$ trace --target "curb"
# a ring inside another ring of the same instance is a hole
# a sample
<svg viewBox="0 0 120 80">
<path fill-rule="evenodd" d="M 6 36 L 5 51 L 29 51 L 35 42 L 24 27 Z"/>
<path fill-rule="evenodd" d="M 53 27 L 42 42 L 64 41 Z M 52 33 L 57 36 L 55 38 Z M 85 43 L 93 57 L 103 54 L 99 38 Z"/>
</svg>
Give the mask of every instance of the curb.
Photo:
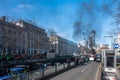
<svg viewBox="0 0 120 80">
<path fill-rule="evenodd" d="M 97 70 L 97 73 L 94 80 L 102 80 L 98 78 L 101 78 L 100 74 L 101 74 L 100 68 L 101 69 L 102 63 L 99 66 Z M 100 73 L 98 74 L 98 73 Z M 99 71 L 100 71 L 100 72 Z"/>
</svg>

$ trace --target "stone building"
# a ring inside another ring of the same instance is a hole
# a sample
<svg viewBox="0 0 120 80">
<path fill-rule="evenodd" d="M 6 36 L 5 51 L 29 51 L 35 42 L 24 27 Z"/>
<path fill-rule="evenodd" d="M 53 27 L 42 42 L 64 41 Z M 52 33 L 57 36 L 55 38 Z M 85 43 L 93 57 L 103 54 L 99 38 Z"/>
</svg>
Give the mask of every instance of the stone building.
<svg viewBox="0 0 120 80">
<path fill-rule="evenodd" d="M 78 53 L 78 49 L 77 44 L 73 42 L 61 37 L 57 35 L 51 35 L 49 38 L 50 46 L 50 50 L 53 50 L 56 54 L 57 55 L 62 56 L 69 55 L 73 55 L 73 53 Z"/>
<path fill-rule="evenodd" d="M 92 30 L 89 34 L 89 39 L 88 44 L 89 42 L 89 48 L 94 48 L 96 46 L 95 41 L 95 39 L 96 31 Z"/>
<path fill-rule="evenodd" d="M 23 20 L 21 20 L 17 22 L 6 22 L 5 17 L 1 17 L 0 20 L 0 53 L 5 54 L 26 54 L 31 55 L 40 53 L 44 52 L 48 50 L 48 39 L 47 34 L 44 29 L 41 28 L 25 21 Z"/>
</svg>

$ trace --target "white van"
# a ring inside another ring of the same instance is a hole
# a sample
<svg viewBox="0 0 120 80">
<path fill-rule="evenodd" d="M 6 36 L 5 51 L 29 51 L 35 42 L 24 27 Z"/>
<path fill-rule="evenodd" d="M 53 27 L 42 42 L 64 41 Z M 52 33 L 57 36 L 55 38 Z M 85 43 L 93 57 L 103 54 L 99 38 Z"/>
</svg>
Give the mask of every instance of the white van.
<svg viewBox="0 0 120 80">
<path fill-rule="evenodd" d="M 95 58 L 94 55 L 90 55 L 89 59 L 90 61 L 94 61 Z"/>
</svg>

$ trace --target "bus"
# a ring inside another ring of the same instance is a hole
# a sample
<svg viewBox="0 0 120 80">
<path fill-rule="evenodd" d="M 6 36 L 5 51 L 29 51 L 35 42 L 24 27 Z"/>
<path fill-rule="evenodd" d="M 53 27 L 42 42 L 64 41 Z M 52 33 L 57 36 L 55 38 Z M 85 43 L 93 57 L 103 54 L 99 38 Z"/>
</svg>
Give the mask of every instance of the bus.
<svg viewBox="0 0 120 80">
<path fill-rule="evenodd" d="M 100 54 L 96 54 L 95 57 L 95 61 L 97 62 L 101 62 L 102 60 L 102 55 Z"/>
<path fill-rule="evenodd" d="M 13 77 L 21 74 L 24 73 L 25 68 L 24 70 L 24 68 L 14 67 L 9 69 L 10 72 L 6 75 L 0 77 L 0 80 L 13 80 L 15 78 Z M 21 80 L 21 79 L 20 75 L 17 79 L 17 80 Z"/>
</svg>

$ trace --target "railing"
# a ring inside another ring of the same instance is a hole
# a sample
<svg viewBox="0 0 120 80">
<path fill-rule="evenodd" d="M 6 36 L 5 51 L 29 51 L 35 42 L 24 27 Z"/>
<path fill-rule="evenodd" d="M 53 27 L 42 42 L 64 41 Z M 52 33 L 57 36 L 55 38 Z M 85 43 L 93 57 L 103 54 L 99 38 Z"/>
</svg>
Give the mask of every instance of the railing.
<svg viewBox="0 0 120 80">
<path fill-rule="evenodd" d="M 42 79 L 42 80 L 47 76 L 52 75 L 50 74 L 54 74 L 62 70 L 64 70 L 68 68 L 69 67 L 73 67 L 75 64 L 76 63 L 72 62 L 71 61 L 70 66 L 67 65 L 69 64 L 66 64 L 66 63 L 53 66 L 49 68 L 43 69 L 41 69 L 33 71 L 23 74 L 21 74 L 17 76 L 15 76 L 7 80 L 37 80 L 38 78 L 38 80 Z"/>
</svg>

